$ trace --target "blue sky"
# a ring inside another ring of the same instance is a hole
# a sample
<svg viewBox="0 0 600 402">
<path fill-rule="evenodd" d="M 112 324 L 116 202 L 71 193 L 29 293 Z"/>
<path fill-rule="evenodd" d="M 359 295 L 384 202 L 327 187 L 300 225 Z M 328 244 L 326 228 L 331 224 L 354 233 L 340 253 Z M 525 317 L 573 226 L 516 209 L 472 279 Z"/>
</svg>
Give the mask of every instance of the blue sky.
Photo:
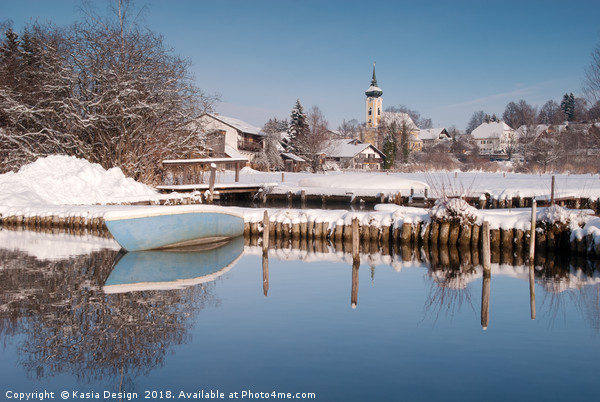
<svg viewBox="0 0 600 402">
<path fill-rule="evenodd" d="M 523 99 L 540 107 L 549 99 L 560 101 L 564 93 L 580 94 L 585 68 L 590 64 L 593 47 L 600 43 L 600 1 L 575 0 L 565 1 L 542 0 L 496 1 L 353 1 L 257 0 L 247 1 L 137 0 L 134 5 L 147 7 L 143 23 L 150 29 L 163 35 L 165 43 L 173 48 L 176 54 L 190 59 L 198 87 L 210 93 L 219 92 L 222 102 L 216 106 L 220 112 L 261 127 L 269 117 L 286 118 L 298 98 L 307 110 L 314 105 L 319 106 L 334 129 L 345 119 L 364 121 L 364 92 L 370 84 L 372 63 L 376 62 L 378 84 L 383 89 L 383 107 L 404 105 L 432 119 L 435 126 L 464 128 L 476 110 L 502 115 L 507 102 Z M 73 0 L 0 0 L 0 20 L 11 19 L 17 30 L 31 20 L 52 21 L 60 26 L 81 19 L 78 9 L 80 2 Z"/>
</svg>

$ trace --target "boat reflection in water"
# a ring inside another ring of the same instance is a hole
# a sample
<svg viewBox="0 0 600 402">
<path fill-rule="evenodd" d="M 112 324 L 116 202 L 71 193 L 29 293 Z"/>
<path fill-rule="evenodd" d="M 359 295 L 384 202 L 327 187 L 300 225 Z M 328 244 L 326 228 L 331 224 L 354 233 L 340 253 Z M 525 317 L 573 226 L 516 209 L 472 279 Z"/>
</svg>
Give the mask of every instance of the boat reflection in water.
<svg viewBox="0 0 600 402">
<path fill-rule="evenodd" d="M 165 290 L 178 289 L 212 281 L 231 269 L 242 255 L 244 248 L 244 243 L 242 235 L 230 240 L 188 248 L 128 252 L 120 255 L 116 260 L 112 271 L 102 288 L 105 293 L 119 293 L 150 290 Z"/>
</svg>

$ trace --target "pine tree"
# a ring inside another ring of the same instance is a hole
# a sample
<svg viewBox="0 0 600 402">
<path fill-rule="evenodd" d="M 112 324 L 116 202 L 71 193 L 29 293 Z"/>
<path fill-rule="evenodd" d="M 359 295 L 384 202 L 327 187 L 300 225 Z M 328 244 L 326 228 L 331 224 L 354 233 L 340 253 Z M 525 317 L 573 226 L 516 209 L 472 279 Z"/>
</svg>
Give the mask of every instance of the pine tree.
<svg viewBox="0 0 600 402">
<path fill-rule="evenodd" d="M 298 99 L 294 107 L 291 112 L 291 120 L 289 124 L 288 131 L 289 138 L 288 143 L 288 150 L 301 155 L 303 152 L 302 145 L 305 140 L 309 130 L 307 120 L 307 116 L 299 99 Z"/>
<path fill-rule="evenodd" d="M 571 94 L 566 94 L 564 95 L 560 105 L 562 111 L 565 116 L 566 120 L 570 122 L 574 121 L 575 115 L 575 98 L 572 92 Z"/>
<path fill-rule="evenodd" d="M 393 133 L 388 133 L 385 137 L 383 143 L 383 152 L 385 156 L 384 167 L 386 169 L 390 169 L 394 167 L 396 150 L 397 146 L 396 139 L 396 135 Z"/>
</svg>

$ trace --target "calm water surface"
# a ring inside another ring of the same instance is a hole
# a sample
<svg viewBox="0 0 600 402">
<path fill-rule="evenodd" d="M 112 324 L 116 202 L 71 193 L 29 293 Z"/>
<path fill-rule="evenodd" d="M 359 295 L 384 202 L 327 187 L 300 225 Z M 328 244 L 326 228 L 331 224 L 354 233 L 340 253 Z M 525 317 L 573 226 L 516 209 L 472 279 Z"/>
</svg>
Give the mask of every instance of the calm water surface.
<svg viewBox="0 0 600 402">
<path fill-rule="evenodd" d="M 68 249 L 68 240 L 61 236 L 41 242 L 33 236 L 23 238 L 19 247 L 0 248 L 0 400 L 12 400 L 13 392 L 53 392 L 56 401 L 65 390 L 71 399 L 87 392 L 97 400 L 128 400 L 131 393 L 137 393 L 139 400 L 202 392 L 203 400 L 222 392 L 225 400 L 259 398 L 283 400 L 281 393 L 323 401 L 532 401 L 597 400 L 600 369 L 600 275 L 597 261 L 542 259 L 531 273 L 527 265 L 493 264 L 492 277 L 484 277 L 481 266 L 432 257 L 422 249 L 394 257 L 379 254 L 363 255 L 359 266 L 346 254 L 273 249 L 264 257 L 259 248 L 244 246 L 242 240 L 214 249 L 189 253 L 121 254 L 113 247 L 99 247 L 86 253 L 36 253 L 40 248 Z M 122 392 L 121 398 L 105 397 L 104 392 Z"/>
</svg>

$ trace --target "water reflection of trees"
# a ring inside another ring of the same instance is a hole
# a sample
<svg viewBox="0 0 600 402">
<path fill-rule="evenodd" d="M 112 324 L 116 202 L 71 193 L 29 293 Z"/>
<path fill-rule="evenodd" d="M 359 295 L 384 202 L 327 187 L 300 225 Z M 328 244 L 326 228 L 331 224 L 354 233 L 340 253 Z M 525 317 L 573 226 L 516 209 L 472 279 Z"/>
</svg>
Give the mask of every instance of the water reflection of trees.
<svg viewBox="0 0 600 402">
<path fill-rule="evenodd" d="M 209 283 L 183 289 L 168 291 L 150 291 L 105 295 L 101 288 L 111 271 L 116 252 L 107 250 L 84 256 L 57 261 L 41 261 L 18 252 L 0 250 L 3 266 L 0 270 L 0 336 L 21 334 L 25 337 L 19 347 L 21 363 L 26 368 L 28 376 L 39 378 L 65 372 L 69 372 L 83 382 L 88 382 L 119 377 L 132 378 L 140 374 L 145 374 L 164 363 L 165 355 L 170 346 L 189 342 L 190 317 L 204 307 L 217 303 L 214 294 L 214 284 Z"/>
<path fill-rule="evenodd" d="M 537 253 L 534 264 L 534 280 L 544 291 L 542 302 L 543 309 L 549 316 L 551 324 L 561 316 L 566 320 L 566 301 L 570 301 L 582 315 L 593 329 L 600 331 L 600 279 L 600 262 L 582 256 L 556 255 L 550 253 Z M 477 305 L 473 301 L 470 284 L 478 281 L 483 275 L 482 263 L 477 249 L 462 249 L 443 247 L 423 248 L 422 256 L 431 264 L 427 274 L 431 281 L 428 296 L 424 306 L 426 312 L 436 320 L 442 315 L 452 316 L 465 305 L 477 312 Z M 524 264 L 525 260 L 524 255 L 517 253 L 501 253 L 492 251 L 492 262 L 498 269 L 514 276 L 526 278 L 528 267 Z"/>
</svg>

